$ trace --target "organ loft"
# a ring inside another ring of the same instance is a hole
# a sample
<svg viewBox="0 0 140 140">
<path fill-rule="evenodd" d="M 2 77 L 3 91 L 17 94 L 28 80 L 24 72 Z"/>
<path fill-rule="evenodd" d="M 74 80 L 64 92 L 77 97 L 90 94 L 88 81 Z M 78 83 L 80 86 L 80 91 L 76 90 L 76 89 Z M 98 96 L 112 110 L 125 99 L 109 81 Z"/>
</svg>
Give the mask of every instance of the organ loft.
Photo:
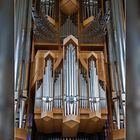
<svg viewBox="0 0 140 140">
<path fill-rule="evenodd" d="M 125 98 L 126 94 L 125 85 L 125 61 L 126 57 L 125 50 L 125 8 L 123 0 L 20 0 L 16 0 L 15 5 L 16 18 L 15 19 L 16 32 L 15 63 L 15 139 L 18 140 L 98 140 L 125 140 Z"/>
</svg>

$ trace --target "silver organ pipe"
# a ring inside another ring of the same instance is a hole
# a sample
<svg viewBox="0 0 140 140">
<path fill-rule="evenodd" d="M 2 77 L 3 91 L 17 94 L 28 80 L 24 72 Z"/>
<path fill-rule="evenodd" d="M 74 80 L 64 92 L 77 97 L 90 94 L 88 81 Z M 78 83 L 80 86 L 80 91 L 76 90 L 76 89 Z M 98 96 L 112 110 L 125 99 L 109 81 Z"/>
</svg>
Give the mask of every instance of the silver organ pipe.
<svg viewBox="0 0 140 140">
<path fill-rule="evenodd" d="M 62 89 L 62 69 L 56 73 L 56 77 L 54 83 L 54 108 L 62 108 L 62 92 L 63 94 Z"/>
<path fill-rule="evenodd" d="M 54 9 L 55 1 L 53 0 L 40 0 L 40 8 L 43 14 L 47 15 L 45 16 L 51 16 L 49 17 L 56 18 L 54 17 L 55 7 Z"/>
<path fill-rule="evenodd" d="M 107 25 L 108 37 L 109 46 L 108 44 L 109 49 L 109 62 L 111 67 L 110 68 L 111 85 L 113 101 L 114 103 L 114 114 L 117 127 L 119 130 L 121 127 L 121 121 L 120 123 L 121 118 L 122 110 L 124 118 L 121 120 L 124 120 L 125 116 L 125 76 L 125 47 L 124 38 L 125 38 L 124 34 L 124 30 L 122 18 L 124 16 L 120 15 L 124 13 L 123 12 L 118 12 L 123 10 L 122 9 L 118 9 L 118 5 L 119 5 L 121 1 L 111 1 L 111 3 L 108 1 L 106 1 L 105 9 L 107 10 L 110 9 L 112 3 L 112 17 L 109 21 Z M 125 121 L 124 121 L 124 125 L 125 123 Z M 117 22 L 120 21 L 122 22 Z"/>
<path fill-rule="evenodd" d="M 95 62 L 92 58 L 89 62 L 89 68 L 90 66 L 89 75 L 89 95 L 90 109 L 91 112 L 97 111 L 98 113 L 100 110 L 100 105 L 99 90 L 99 82 L 98 78 L 97 71 L 95 64 Z"/>
<path fill-rule="evenodd" d="M 71 19 L 70 15 L 69 17 L 66 18 L 66 20 L 61 27 L 60 31 L 61 29 L 61 37 L 64 38 L 68 36 L 68 35 L 72 35 L 77 36 L 77 27 L 76 26 Z"/>
<path fill-rule="evenodd" d="M 100 85 L 99 84 L 99 89 L 100 95 L 99 93 L 100 97 L 100 101 L 101 109 L 107 109 L 107 102 L 106 97 L 106 93 L 102 86 Z"/>
<path fill-rule="evenodd" d="M 25 109 L 28 93 L 28 86 L 29 82 L 28 78 L 29 70 L 30 59 L 31 41 L 31 8 L 32 2 L 27 0 L 23 0 L 15 2 L 16 4 L 16 17 L 15 24 L 17 28 L 15 28 L 16 35 L 15 42 L 16 46 L 15 47 L 15 115 L 18 116 L 18 126 L 16 127 L 23 128 L 24 128 L 23 121 L 25 122 L 24 118 L 27 111 L 26 108 Z"/>
<path fill-rule="evenodd" d="M 91 16 L 89 15 L 90 13 L 89 14 L 89 9 L 88 4 L 89 6 L 89 2 L 90 1 L 86 0 L 86 7 L 87 17 Z"/>
<path fill-rule="evenodd" d="M 64 115 L 78 115 L 78 63 L 76 59 L 76 49 L 74 45 L 70 44 L 66 47 L 66 56 L 64 62 L 64 81 L 65 79 L 64 84 L 65 82 L 64 89 L 64 101 L 65 111 Z"/>
<path fill-rule="evenodd" d="M 80 73 L 80 108 L 86 108 L 87 110 L 88 106 L 88 90 L 87 92 L 88 89 L 87 80 L 85 75 L 87 74 L 85 73 L 81 70 Z"/>
<path fill-rule="evenodd" d="M 23 120 L 24 114 L 23 116 L 24 112 L 25 104 L 25 100 L 23 98 L 20 103 L 20 107 L 19 116 L 19 128 L 22 128 L 23 126 Z"/>
<path fill-rule="evenodd" d="M 36 83 L 36 87 L 35 100 L 35 108 L 40 109 L 42 109 L 42 102 L 43 90 L 43 86 L 42 81 L 37 81 Z"/>
<path fill-rule="evenodd" d="M 52 67 L 52 60 L 49 58 L 46 62 L 45 72 L 43 78 L 43 95 L 42 99 L 43 103 L 43 112 L 50 112 L 52 111 L 53 95 L 53 82 Z"/>
</svg>

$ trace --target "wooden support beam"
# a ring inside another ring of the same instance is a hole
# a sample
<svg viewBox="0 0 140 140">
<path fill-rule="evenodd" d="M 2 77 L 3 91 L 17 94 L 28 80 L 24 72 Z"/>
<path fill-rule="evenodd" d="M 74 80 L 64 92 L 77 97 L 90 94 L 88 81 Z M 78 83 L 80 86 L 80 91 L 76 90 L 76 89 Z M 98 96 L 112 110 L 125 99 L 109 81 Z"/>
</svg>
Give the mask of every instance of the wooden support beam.
<svg viewBox="0 0 140 140">
<path fill-rule="evenodd" d="M 123 129 L 119 129 L 117 130 L 113 130 L 113 140 L 125 140 L 125 130 Z"/>
<path fill-rule="evenodd" d="M 16 132 L 15 137 L 16 140 L 26 140 L 27 138 L 27 133 L 25 129 L 20 128 L 16 128 Z"/>
<path fill-rule="evenodd" d="M 50 23 L 54 26 L 55 26 L 55 20 L 51 17 L 49 16 L 47 17 Z"/>
<path fill-rule="evenodd" d="M 90 24 L 95 18 L 94 16 L 90 16 L 90 17 L 83 21 L 83 25 L 84 27 Z"/>
<path fill-rule="evenodd" d="M 59 133 L 63 132 L 63 136 L 76 136 L 78 132 L 84 133 L 88 133 L 92 134 L 96 132 L 101 132 L 107 120 L 107 111 L 104 110 L 106 109 L 100 110 L 102 111 L 98 113 L 94 112 L 91 113 L 89 109 L 80 109 L 79 112 L 80 113 L 79 116 L 76 116 L 70 115 L 66 117 L 63 116 L 63 109 L 53 108 L 53 110 L 51 113 L 43 114 L 43 116 L 41 116 L 41 112 L 43 112 L 39 109 L 35 109 L 34 113 L 36 126 L 39 132 L 52 133 L 58 132 Z M 72 133 L 69 133 L 70 132 Z"/>
</svg>

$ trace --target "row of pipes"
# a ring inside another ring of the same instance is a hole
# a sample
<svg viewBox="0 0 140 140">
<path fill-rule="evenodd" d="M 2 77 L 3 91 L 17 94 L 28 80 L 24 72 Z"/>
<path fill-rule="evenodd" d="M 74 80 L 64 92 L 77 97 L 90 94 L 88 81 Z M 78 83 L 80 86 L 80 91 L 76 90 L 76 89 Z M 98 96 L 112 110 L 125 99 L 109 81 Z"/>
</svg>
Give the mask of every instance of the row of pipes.
<svg viewBox="0 0 140 140">
<path fill-rule="evenodd" d="M 55 0 L 34 0 L 33 5 L 35 9 L 37 12 L 41 12 L 44 16 L 49 16 L 55 19 Z"/>
<path fill-rule="evenodd" d="M 65 113 L 63 114 L 68 115 L 78 115 L 78 64 L 77 60 L 76 47 L 71 44 L 69 44 L 66 48 L 66 53 L 64 63 L 64 84 L 65 82 L 64 89 L 64 95 L 65 100 L 64 98 Z"/>
<path fill-rule="evenodd" d="M 51 59 L 50 58 L 46 61 L 46 65 L 44 71 L 43 81 L 37 81 L 36 84 L 35 102 L 35 106 L 34 107 L 39 109 L 43 109 L 42 110 L 43 113 L 52 112 L 53 104 L 53 78 L 52 63 L 53 63 Z"/>
<path fill-rule="evenodd" d="M 79 107 L 85 109 L 83 108 L 88 108 L 90 105 L 90 111 L 95 112 L 93 111 L 97 111 L 101 110 L 99 108 L 106 108 L 107 107 L 106 94 L 103 88 L 99 85 L 99 97 L 97 99 L 100 98 L 100 101 L 97 101 L 98 103 L 98 110 L 97 108 L 96 98 L 93 94 L 93 98 L 88 99 L 88 94 L 87 90 L 88 90 L 87 82 L 83 77 L 83 75 L 80 75 L 80 103 Z M 54 83 L 54 102 L 53 107 L 56 108 L 62 108 L 62 107 L 63 102 L 62 104 L 63 99 L 62 92 L 62 80 L 60 76 L 62 76 L 61 73 Z M 36 89 L 36 95 L 35 100 L 36 98 L 35 104 L 35 108 L 42 108 L 42 101 L 39 101 L 42 99 L 42 95 L 43 91 L 42 84 Z M 89 106 L 89 102 L 90 100 L 90 104 Z M 100 103 L 100 107 L 99 107 L 99 103 Z"/>
<path fill-rule="evenodd" d="M 102 17 L 102 12 L 100 9 L 97 15 L 94 20 L 92 20 L 90 24 L 85 28 L 81 31 L 80 36 L 80 42 L 87 43 L 91 43 L 89 42 L 94 43 L 92 42 L 97 43 L 104 41 L 104 36 L 106 35 L 107 31 L 107 24 L 109 20 L 110 16 L 110 9 L 108 9 Z M 94 39 L 93 37 L 94 35 Z"/>
<path fill-rule="evenodd" d="M 31 41 L 31 27 L 32 29 L 31 11 L 32 1 L 30 0 L 16 0 L 15 3 L 15 45 L 14 59 L 15 61 L 15 81 L 14 85 L 15 95 L 15 106 L 16 126 L 20 128 L 24 128 L 26 119 L 27 121 L 26 114 L 27 112 L 25 108 L 26 106 L 26 102 L 28 95 L 28 87 L 29 83 L 27 82 L 29 81 L 28 79 L 30 60 Z"/>
<path fill-rule="evenodd" d="M 43 112 L 52 112 L 53 98 L 53 74 L 52 63 L 53 63 L 51 59 L 50 58 L 46 61 L 45 72 L 45 73 L 43 77 L 43 98 L 42 96 L 43 104 Z"/>
<path fill-rule="evenodd" d="M 71 19 L 71 18 L 69 15 L 66 19 L 66 20 L 63 25 L 62 25 L 60 29 L 62 39 L 63 38 L 64 38 L 68 36 L 68 35 L 72 35 L 76 37 L 77 36 L 77 32 L 78 30 L 76 26 Z"/>
<path fill-rule="evenodd" d="M 37 81 L 36 84 L 35 92 L 36 90 L 35 97 L 35 108 L 40 109 L 38 108 L 42 108 L 42 102 L 41 102 L 43 95 L 43 86 L 42 81 Z"/>
<path fill-rule="evenodd" d="M 104 89 L 99 83 L 99 93 L 100 103 L 100 107 L 103 109 L 107 108 L 107 103 L 106 94 Z"/>
<path fill-rule="evenodd" d="M 41 108 L 43 112 L 51 112 L 53 107 L 54 108 L 62 108 L 64 104 L 64 114 L 65 116 L 70 115 L 78 115 L 79 113 L 79 108 L 90 108 L 91 113 L 92 112 L 100 112 L 101 107 L 102 108 L 107 108 L 106 98 L 106 94 L 105 91 L 99 82 L 98 78 L 97 69 L 95 63 L 95 62 L 92 58 L 89 62 L 89 87 L 87 80 L 88 80 L 86 71 L 81 67 L 79 67 L 79 64 L 77 58 L 77 52 L 76 47 L 72 44 L 69 44 L 65 49 L 64 63 L 63 61 L 64 69 L 62 73 L 62 68 L 58 68 L 55 72 L 55 76 L 53 76 L 53 62 L 49 57 L 46 61 L 45 71 L 44 73 L 43 82 L 38 80 L 37 84 L 35 100 L 35 108 Z M 89 90 L 89 94 L 88 96 L 88 92 Z M 55 77 L 54 79 L 52 78 Z M 64 95 L 63 93 L 64 90 Z"/>
<path fill-rule="evenodd" d="M 53 18 L 55 17 L 55 0 L 41 0 L 40 2 L 40 6 L 42 13 L 43 13 L 47 16 L 49 16 Z"/>
<path fill-rule="evenodd" d="M 48 19 L 49 18 L 47 18 L 40 13 L 37 12 L 33 6 L 32 11 L 32 17 L 34 21 L 35 25 L 34 23 L 34 30 L 35 38 L 43 40 L 47 40 L 46 39 L 51 42 L 56 42 L 56 41 L 58 38 L 58 34 L 56 30 L 53 25 L 52 25 Z"/>
<path fill-rule="evenodd" d="M 126 74 L 126 53 L 125 34 L 125 22 L 124 18 L 123 1 L 119 0 L 111 0 L 111 2 L 107 0 L 105 3 L 105 10 L 107 11 L 111 9 L 111 17 L 108 22 L 107 27 L 108 35 L 107 33 L 108 45 L 108 49 L 109 59 L 110 69 L 111 87 L 112 99 L 114 106 L 113 117 L 115 121 L 115 124 L 118 129 L 123 128 L 125 125 L 125 99 L 126 89 L 125 84 Z M 121 125 L 122 121 L 123 119 L 123 125 Z"/>
<path fill-rule="evenodd" d="M 56 73 L 56 78 L 54 82 L 54 108 L 62 108 L 62 86 L 63 88 L 62 82 L 62 78 L 63 80 L 62 75 L 62 69 L 60 70 Z"/>
<path fill-rule="evenodd" d="M 92 16 L 96 17 L 99 11 L 99 4 L 98 0 L 81 0 L 82 12 L 82 20 L 84 20 L 91 16 Z"/>
</svg>

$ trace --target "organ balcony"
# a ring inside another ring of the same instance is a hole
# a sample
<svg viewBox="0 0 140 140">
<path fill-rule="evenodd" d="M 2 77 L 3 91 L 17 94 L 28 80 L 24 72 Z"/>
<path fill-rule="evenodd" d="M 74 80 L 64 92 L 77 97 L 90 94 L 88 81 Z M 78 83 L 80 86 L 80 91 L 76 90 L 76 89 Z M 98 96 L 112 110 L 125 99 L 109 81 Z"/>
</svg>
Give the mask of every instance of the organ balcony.
<svg viewBox="0 0 140 140">
<path fill-rule="evenodd" d="M 79 46 L 78 41 L 74 36 L 71 35 L 64 39 L 63 44 L 63 51 L 56 51 L 38 50 L 35 57 L 35 75 L 33 81 L 35 85 L 35 97 L 34 116 L 36 127 L 39 132 L 50 133 L 61 133 L 65 137 L 76 137 L 78 133 L 94 133 L 102 131 L 103 127 L 104 127 L 107 120 L 107 116 L 108 112 L 107 110 L 106 91 L 106 82 L 105 77 L 103 77 L 101 73 L 104 73 L 104 60 L 102 52 L 84 52 L 79 50 Z"/>
</svg>

